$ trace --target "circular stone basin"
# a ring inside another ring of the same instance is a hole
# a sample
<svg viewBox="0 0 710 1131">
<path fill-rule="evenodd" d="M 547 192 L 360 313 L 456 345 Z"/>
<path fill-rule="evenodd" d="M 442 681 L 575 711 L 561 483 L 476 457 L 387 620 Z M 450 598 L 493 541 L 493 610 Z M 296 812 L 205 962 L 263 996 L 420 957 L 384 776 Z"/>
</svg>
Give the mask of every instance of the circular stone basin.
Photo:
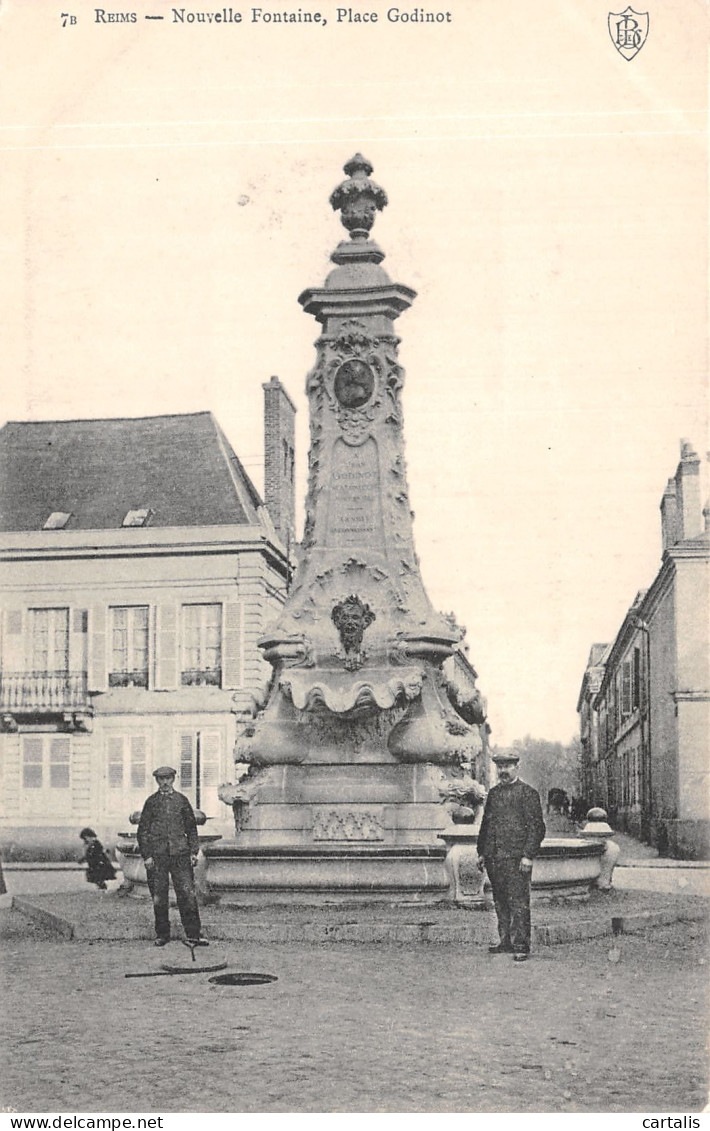
<svg viewBox="0 0 710 1131">
<path fill-rule="evenodd" d="M 141 894 L 147 894 L 147 877 L 144 863 L 137 846 L 136 833 L 119 832 L 116 847 L 116 856 L 125 881 L 136 886 L 136 891 Z M 221 834 L 210 834 L 198 833 L 200 848 L 204 851 L 206 845 L 212 844 L 222 839 Z M 200 866 L 200 861 L 198 861 L 196 876 Z M 205 867 L 205 861 L 201 861 Z"/>
<path fill-rule="evenodd" d="M 551 837 L 544 840 L 534 860 L 532 875 L 532 897 L 537 900 L 586 898 L 600 874 L 600 858 L 606 846 L 598 839 Z M 439 836 L 445 841 L 448 852 L 447 860 L 452 877 L 453 897 L 456 901 L 484 906 L 490 902 L 483 890 L 483 878 L 477 869 L 477 847 L 478 833 L 465 826 L 455 826 Z"/>
<path fill-rule="evenodd" d="M 236 972 L 209 978 L 210 982 L 218 985 L 235 986 L 241 986 L 258 985 L 272 983 L 278 980 L 277 976 L 261 973 L 248 973 Z"/>
<path fill-rule="evenodd" d="M 604 850 L 604 844 L 598 841 L 569 838 L 545 838 L 533 865 L 532 887 L 533 893 L 542 896 L 588 894 L 590 887 L 600 874 L 600 857 Z"/>
</svg>

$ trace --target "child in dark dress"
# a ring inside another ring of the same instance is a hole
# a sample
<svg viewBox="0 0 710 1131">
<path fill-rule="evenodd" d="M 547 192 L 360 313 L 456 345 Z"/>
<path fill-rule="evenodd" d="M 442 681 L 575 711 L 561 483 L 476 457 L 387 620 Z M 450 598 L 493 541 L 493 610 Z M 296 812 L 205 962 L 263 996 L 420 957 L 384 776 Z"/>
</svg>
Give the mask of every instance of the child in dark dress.
<svg viewBox="0 0 710 1131">
<path fill-rule="evenodd" d="M 79 834 L 85 846 L 84 856 L 80 862 L 86 862 L 87 866 L 86 877 L 87 882 L 96 884 L 99 890 L 107 891 L 106 881 L 115 879 L 116 873 L 94 830 L 86 827 Z"/>
</svg>

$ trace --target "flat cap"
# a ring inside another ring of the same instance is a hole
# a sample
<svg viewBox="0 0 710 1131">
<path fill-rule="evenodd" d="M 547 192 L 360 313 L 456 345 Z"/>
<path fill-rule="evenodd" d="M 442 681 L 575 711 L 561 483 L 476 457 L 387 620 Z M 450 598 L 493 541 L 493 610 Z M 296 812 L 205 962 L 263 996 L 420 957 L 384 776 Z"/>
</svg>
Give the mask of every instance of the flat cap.
<svg viewBox="0 0 710 1131">
<path fill-rule="evenodd" d="M 162 766 L 157 768 L 153 771 L 153 775 L 156 779 L 163 777 L 176 777 L 177 771 L 173 767 L 167 766 Z"/>
<path fill-rule="evenodd" d="M 521 760 L 519 754 L 512 752 L 500 752 L 492 755 L 492 761 L 496 763 L 517 763 Z"/>
</svg>

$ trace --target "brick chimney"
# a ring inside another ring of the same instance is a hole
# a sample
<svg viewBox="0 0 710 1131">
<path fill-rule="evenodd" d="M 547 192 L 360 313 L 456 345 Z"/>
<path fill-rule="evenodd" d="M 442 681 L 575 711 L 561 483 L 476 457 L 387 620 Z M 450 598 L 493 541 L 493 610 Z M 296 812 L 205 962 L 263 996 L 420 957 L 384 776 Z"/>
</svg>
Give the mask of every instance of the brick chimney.
<svg viewBox="0 0 710 1131">
<path fill-rule="evenodd" d="M 675 544 L 678 540 L 678 520 L 675 479 L 672 478 L 668 480 L 660 505 L 662 533 L 662 548 L 664 552 Z"/>
<path fill-rule="evenodd" d="M 681 442 L 681 459 L 676 471 L 675 480 L 676 503 L 678 519 L 678 540 L 693 538 L 701 534 L 703 529 L 700 475 L 701 462 L 691 443 L 683 438 Z"/>
<path fill-rule="evenodd" d="M 295 512 L 295 406 L 277 376 L 272 376 L 269 382 L 263 383 L 264 397 L 265 474 L 264 491 L 265 503 L 275 527 L 284 545 L 293 546 L 295 538 L 294 518 Z"/>
</svg>

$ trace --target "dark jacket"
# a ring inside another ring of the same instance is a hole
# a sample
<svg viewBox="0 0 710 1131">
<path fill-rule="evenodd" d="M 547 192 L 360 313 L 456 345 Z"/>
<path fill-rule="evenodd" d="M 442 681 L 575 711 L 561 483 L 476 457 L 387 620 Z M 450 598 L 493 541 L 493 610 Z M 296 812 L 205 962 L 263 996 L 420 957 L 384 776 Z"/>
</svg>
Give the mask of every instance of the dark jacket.
<svg viewBox="0 0 710 1131">
<path fill-rule="evenodd" d="M 100 841 L 96 840 L 86 845 L 83 859 L 87 865 L 86 878 L 87 882 L 94 883 L 104 882 L 115 878 L 116 873 Z"/>
<path fill-rule="evenodd" d="M 537 853 L 546 831 L 539 794 L 535 789 L 520 780 L 508 785 L 500 783 L 491 788 L 487 797 L 477 843 L 478 855 L 492 859 L 526 857 L 532 860 Z"/>
<path fill-rule="evenodd" d="M 169 794 L 163 794 L 159 790 L 148 797 L 143 807 L 137 832 L 137 840 L 140 853 L 144 859 L 158 855 L 172 855 L 198 854 L 199 843 L 194 812 L 187 797 L 175 791 Z"/>
</svg>

